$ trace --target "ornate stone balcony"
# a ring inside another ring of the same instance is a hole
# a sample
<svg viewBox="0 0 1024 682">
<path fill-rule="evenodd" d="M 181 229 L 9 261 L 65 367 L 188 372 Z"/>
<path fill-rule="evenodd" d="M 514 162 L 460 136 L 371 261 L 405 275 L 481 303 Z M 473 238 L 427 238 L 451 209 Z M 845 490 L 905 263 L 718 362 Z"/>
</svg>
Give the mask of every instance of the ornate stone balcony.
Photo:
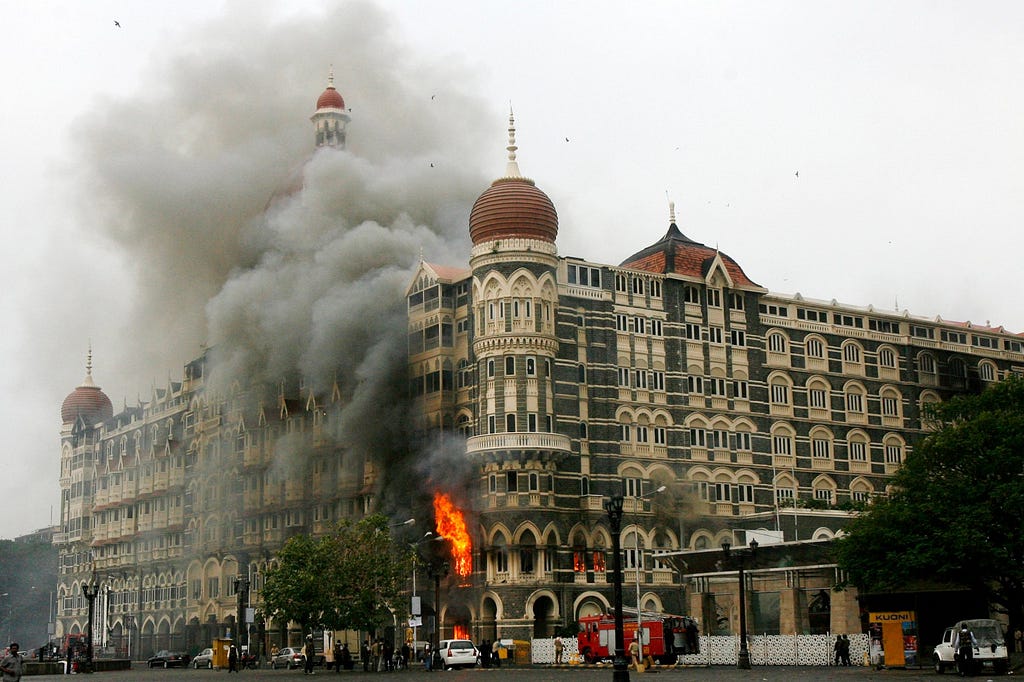
<svg viewBox="0 0 1024 682">
<path fill-rule="evenodd" d="M 512 432 L 481 435 L 468 438 L 467 445 L 467 455 L 487 458 L 506 459 L 510 457 L 547 460 L 553 458 L 561 459 L 571 453 L 571 440 L 566 436 L 554 433 L 536 432 Z"/>
</svg>

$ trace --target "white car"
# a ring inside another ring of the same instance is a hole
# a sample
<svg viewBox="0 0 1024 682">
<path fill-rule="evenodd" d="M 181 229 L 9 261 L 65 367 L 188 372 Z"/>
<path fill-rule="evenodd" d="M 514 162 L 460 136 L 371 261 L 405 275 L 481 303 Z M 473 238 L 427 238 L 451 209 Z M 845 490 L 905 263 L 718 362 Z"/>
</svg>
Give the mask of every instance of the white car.
<svg viewBox="0 0 1024 682">
<path fill-rule="evenodd" d="M 957 633 L 965 623 L 973 634 L 977 644 L 974 648 L 972 674 L 982 670 L 990 670 L 996 674 L 1006 674 L 1009 669 L 1009 660 L 1002 627 L 998 621 L 991 619 L 971 619 L 958 622 L 944 631 L 941 642 L 934 648 L 933 661 L 935 672 L 940 674 L 948 670 L 957 671 L 956 652 L 953 645 Z"/>
<path fill-rule="evenodd" d="M 455 669 L 465 667 L 475 667 L 477 663 L 478 655 L 477 649 L 470 640 L 458 639 L 440 641 L 438 651 L 445 669 Z"/>
</svg>

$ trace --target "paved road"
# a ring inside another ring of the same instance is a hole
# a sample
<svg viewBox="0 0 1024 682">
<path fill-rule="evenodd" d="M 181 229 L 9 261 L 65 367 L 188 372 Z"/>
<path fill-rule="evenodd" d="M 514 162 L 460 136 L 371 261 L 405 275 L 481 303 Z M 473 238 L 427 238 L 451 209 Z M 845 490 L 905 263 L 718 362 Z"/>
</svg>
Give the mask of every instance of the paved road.
<svg viewBox="0 0 1024 682">
<path fill-rule="evenodd" d="M 868 680 L 880 682 L 909 682 L 926 679 L 935 682 L 939 679 L 932 670 L 877 670 L 870 668 L 756 667 L 751 670 L 739 670 L 724 665 L 709 668 L 699 667 L 654 671 L 639 674 L 630 672 L 631 682 L 688 682 L 692 681 L 731 682 L 827 682 L 835 680 Z M 497 669 L 476 669 L 428 673 L 420 669 L 391 673 L 335 672 L 318 669 L 314 675 L 324 682 L 494 682 L 611 682 L 612 668 L 572 667 L 555 668 L 548 666 L 527 667 L 520 666 Z M 227 681 L 229 673 L 218 670 L 150 669 L 138 666 L 130 671 L 97 673 L 89 678 L 91 682 L 200 682 L 210 680 Z M 239 682 L 283 682 L 308 678 L 299 670 L 263 670 L 245 670 L 237 675 Z M 24 678 L 24 682 L 39 680 L 79 679 L 50 675 Z M 973 679 L 984 682 L 992 677 L 982 675 Z"/>
</svg>

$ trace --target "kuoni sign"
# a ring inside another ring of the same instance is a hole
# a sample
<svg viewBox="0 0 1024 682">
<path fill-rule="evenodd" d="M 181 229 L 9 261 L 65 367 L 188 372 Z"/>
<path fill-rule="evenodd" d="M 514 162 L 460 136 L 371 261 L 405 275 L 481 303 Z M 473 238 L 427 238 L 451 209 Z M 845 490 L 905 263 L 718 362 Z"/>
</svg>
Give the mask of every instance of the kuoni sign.
<svg viewBox="0 0 1024 682">
<path fill-rule="evenodd" d="M 916 613 L 912 611 L 897 611 L 895 612 L 869 612 L 869 621 L 872 625 L 871 630 L 871 647 L 873 651 L 878 646 L 884 654 L 884 662 L 887 667 L 899 667 L 917 664 L 918 643 L 916 623 Z"/>
</svg>

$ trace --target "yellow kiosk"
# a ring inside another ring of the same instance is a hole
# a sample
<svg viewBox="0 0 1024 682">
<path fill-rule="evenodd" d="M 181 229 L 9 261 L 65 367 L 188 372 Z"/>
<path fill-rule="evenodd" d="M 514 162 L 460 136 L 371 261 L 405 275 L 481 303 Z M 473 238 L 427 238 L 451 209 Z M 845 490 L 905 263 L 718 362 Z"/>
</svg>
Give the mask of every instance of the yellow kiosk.
<svg viewBox="0 0 1024 682">
<path fill-rule="evenodd" d="M 213 668 L 218 669 L 228 668 L 229 651 L 232 644 L 233 640 L 229 638 L 214 638 L 212 645 L 213 654 L 212 663 Z"/>
<path fill-rule="evenodd" d="M 879 643 L 885 667 L 905 667 L 918 665 L 917 655 L 918 643 L 916 621 L 916 613 L 912 611 L 901 611 L 897 612 L 869 612 L 869 622 L 871 626 L 871 643 L 873 651 Z M 880 641 L 877 641 L 878 633 L 880 629 Z"/>
</svg>

